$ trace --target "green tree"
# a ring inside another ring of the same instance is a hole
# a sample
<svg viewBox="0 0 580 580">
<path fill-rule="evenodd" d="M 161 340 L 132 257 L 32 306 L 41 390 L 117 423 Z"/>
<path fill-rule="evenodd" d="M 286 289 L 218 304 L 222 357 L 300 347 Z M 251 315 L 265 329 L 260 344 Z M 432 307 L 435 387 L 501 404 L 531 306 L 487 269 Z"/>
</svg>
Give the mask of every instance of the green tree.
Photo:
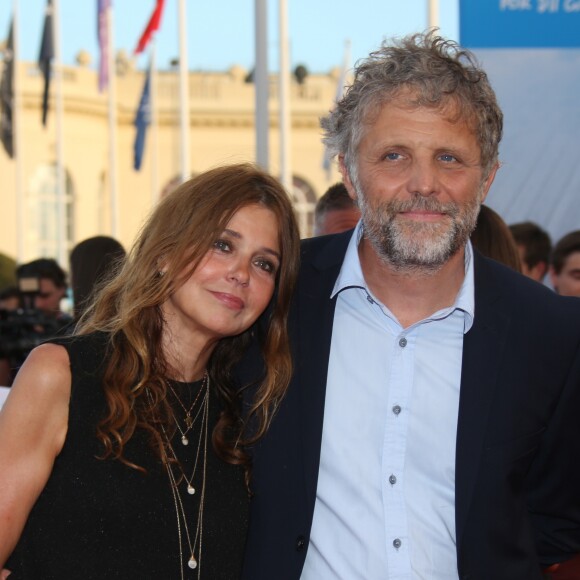
<svg viewBox="0 0 580 580">
<path fill-rule="evenodd" d="M 16 283 L 15 268 L 16 270 L 16 261 L 12 258 L 4 254 L 0 253 L 0 289 L 4 288 L 11 285 L 15 285 Z"/>
</svg>

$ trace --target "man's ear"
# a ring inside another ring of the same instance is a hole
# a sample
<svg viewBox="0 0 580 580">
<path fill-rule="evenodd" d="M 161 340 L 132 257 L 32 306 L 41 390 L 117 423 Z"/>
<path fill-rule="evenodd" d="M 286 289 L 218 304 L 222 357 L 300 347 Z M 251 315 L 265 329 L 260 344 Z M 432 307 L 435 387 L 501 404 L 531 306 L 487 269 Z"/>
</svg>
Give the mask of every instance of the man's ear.
<svg viewBox="0 0 580 580">
<path fill-rule="evenodd" d="M 339 170 L 341 174 L 343 182 L 346 188 L 351 199 L 356 202 L 357 198 L 356 191 L 352 183 L 348 170 L 344 161 L 344 155 L 340 154 L 338 157 Z"/>
</svg>

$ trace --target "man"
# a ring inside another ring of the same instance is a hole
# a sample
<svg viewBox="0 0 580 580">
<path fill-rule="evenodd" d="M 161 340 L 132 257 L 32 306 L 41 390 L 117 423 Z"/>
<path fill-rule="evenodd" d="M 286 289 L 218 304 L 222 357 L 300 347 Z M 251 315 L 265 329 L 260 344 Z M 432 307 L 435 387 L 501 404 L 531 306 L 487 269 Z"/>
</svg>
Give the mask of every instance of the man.
<svg viewBox="0 0 580 580">
<path fill-rule="evenodd" d="M 60 304 L 66 293 L 66 274 L 54 259 L 41 258 L 21 265 L 16 270 L 20 300 L 23 311 L 17 310 L 5 325 L 4 332 L 0 334 L 0 384 L 10 386 L 18 370 L 32 349 L 45 340 L 61 332 L 73 319 L 66 313 L 61 311 Z"/>
<path fill-rule="evenodd" d="M 519 251 L 521 260 L 522 272 L 525 275 L 539 282 L 543 282 L 545 276 L 549 269 L 551 249 L 551 240 L 549 234 L 534 222 L 527 221 L 527 222 L 516 223 L 509 226 Z"/>
<path fill-rule="evenodd" d="M 468 239 L 496 172 L 503 117 L 486 76 L 465 51 L 429 32 L 386 45 L 357 67 L 353 85 L 323 123 L 326 144 L 336 153 L 345 184 L 363 213 L 355 232 L 306 240 L 303 249 L 301 272 L 290 321 L 295 365 L 294 378 L 265 438 L 253 449 L 252 502 L 244 580 L 412 579 L 417 580 L 541 580 L 543 568 L 572 558 L 580 549 L 580 305 L 474 252 Z"/>
<path fill-rule="evenodd" d="M 555 291 L 562 296 L 571 296 L 580 297 L 580 230 L 576 230 L 566 235 L 558 241 L 553 250 L 550 269 L 550 278 Z"/>
<path fill-rule="evenodd" d="M 356 204 L 350 196 L 344 184 L 340 182 L 329 187 L 325 193 L 318 200 L 315 207 L 314 218 L 315 218 L 314 231 L 314 235 L 318 236 L 341 232 L 349 230 L 355 227 L 360 217 L 360 211 Z"/>
<path fill-rule="evenodd" d="M 21 289 L 30 294 L 32 298 L 32 307 L 40 311 L 46 316 L 58 318 L 62 316 L 60 304 L 66 293 L 67 286 L 66 281 L 66 275 L 55 259 L 41 258 L 21 265 L 17 268 L 16 273 Z M 32 285 L 28 288 L 26 280 L 30 280 Z"/>
</svg>

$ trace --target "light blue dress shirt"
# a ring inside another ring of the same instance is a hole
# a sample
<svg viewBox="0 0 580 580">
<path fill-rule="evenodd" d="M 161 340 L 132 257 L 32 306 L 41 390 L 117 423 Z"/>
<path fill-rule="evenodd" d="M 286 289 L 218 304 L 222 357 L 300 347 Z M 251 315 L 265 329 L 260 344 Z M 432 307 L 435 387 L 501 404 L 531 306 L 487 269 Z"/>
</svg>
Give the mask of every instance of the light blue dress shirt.
<svg viewBox="0 0 580 580">
<path fill-rule="evenodd" d="M 405 329 L 390 311 L 374 297 L 364 280 L 357 249 L 362 232 L 360 221 L 349 245 L 333 294 L 338 294 L 333 328 L 327 385 L 318 487 L 310 542 L 302 576 L 302 580 L 384 580 L 457 580 L 455 521 L 455 453 L 463 340 L 463 335 L 472 327 L 474 312 L 474 288 L 472 250 L 468 243 L 465 254 L 465 277 L 454 304 Z"/>
</svg>

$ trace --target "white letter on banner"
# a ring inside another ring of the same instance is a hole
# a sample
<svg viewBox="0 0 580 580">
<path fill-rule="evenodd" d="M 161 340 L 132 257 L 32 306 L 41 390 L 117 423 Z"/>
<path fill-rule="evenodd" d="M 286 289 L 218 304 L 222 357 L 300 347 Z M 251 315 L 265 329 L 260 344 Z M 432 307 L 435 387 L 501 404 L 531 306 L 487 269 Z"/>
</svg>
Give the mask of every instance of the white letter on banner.
<svg viewBox="0 0 580 580">
<path fill-rule="evenodd" d="M 564 11 L 567 12 L 580 12 L 580 0 L 565 0 L 564 5 Z"/>
<path fill-rule="evenodd" d="M 537 12 L 541 13 L 550 12 L 554 13 L 559 11 L 559 0 L 538 0 Z"/>
<path fill-rule="evenodd" d="M 531 0 L 500 0 L 500 10 L 532 10 Z"/>
</svg>

